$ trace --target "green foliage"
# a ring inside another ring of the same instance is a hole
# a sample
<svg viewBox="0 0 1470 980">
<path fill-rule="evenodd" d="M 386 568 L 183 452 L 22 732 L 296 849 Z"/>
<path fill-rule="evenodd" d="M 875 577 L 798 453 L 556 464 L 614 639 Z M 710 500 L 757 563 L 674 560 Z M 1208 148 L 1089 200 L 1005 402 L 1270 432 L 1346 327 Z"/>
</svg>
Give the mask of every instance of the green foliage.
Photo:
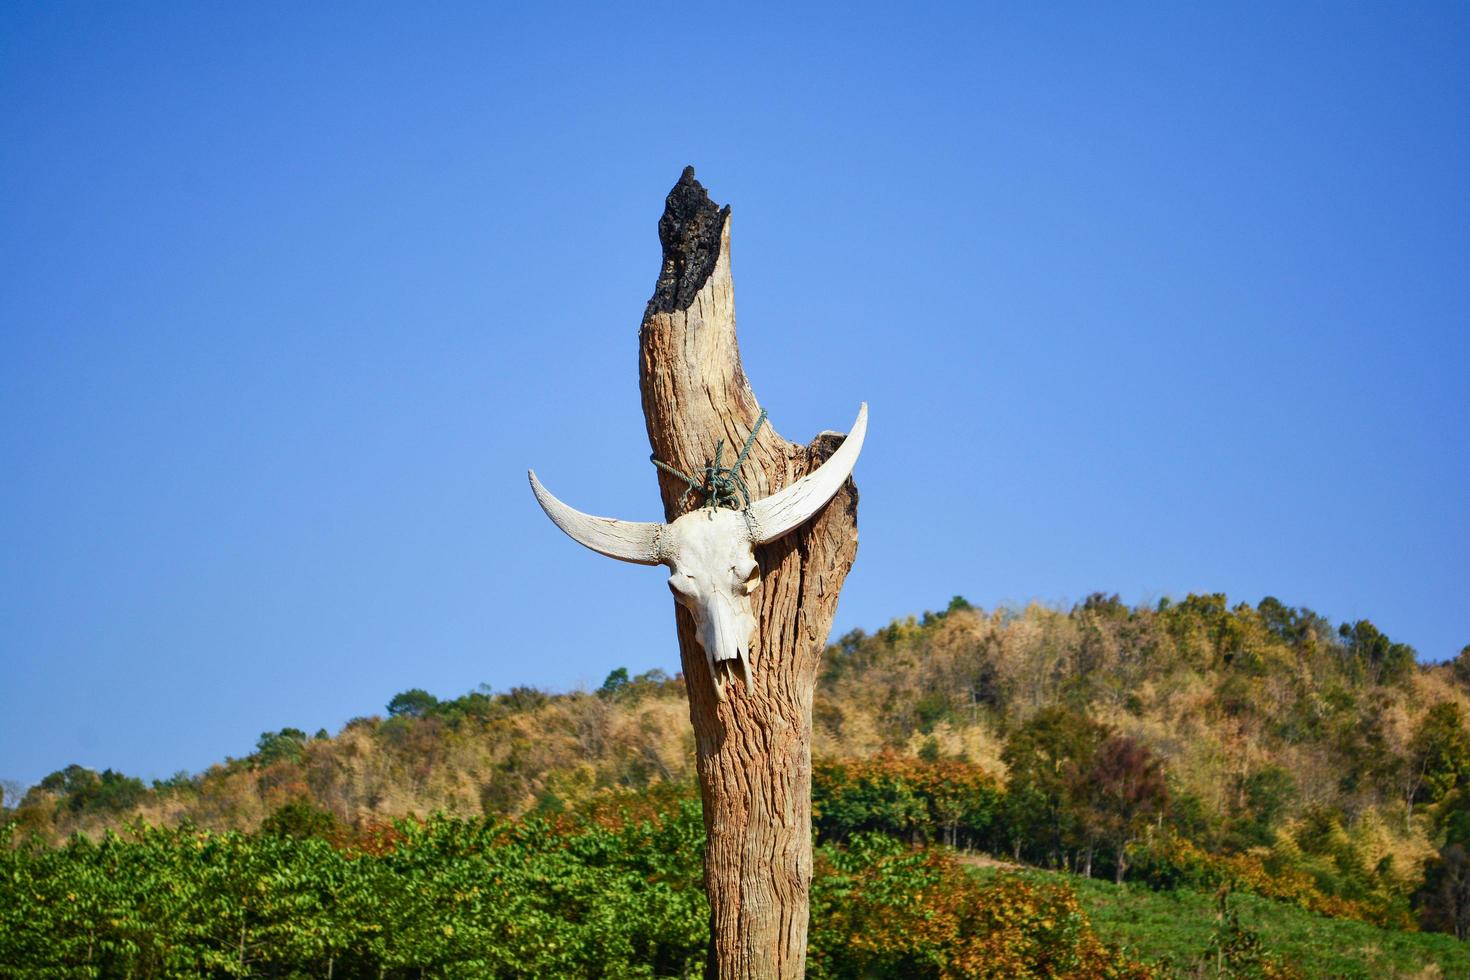
<svg viewBox="0 0 1470 980">
<path fill-rule="evenodd" d="M 1219 921 L 1204 952 L 1202 965 L 1218 977 L 1245 980 L 1268 980 L 1301 976 L 1299 972 L 1285 967 L 1266 953 L 1260 934 L 1242 926 L 1238 911 L 1229 900 L 1229 891 L 1222 889 L 1218 896 Z"/>
<path fill-rule="evenodd" d="M 534 711 L 547 704 L 550 699 L 546 693 L 535 688 L 524 686 L 518 686 L 511 689 L 504 694 L 498 696 L 498 701 L 504 706 L 515 712 L 527 712 Z"/>
<path fill-rule="evenodd" d="M 164 780 L 154 780 L 152 784 L 153 791 L 162 796 L 192 791 L 197 788 L 195 779 L 187 771 L 181 770 Z"/>
<path fill-rule="evenodd" d="M 1096 752 L 1107 736 L 1107 730 L 1083 715 L 1064 707 L 1045 708 L 1010 735 L 1001 757 L 1008 767 L 1006 819 L 1016 848 L 1045 858 L 1054 866 L 1059 866 L 1069 843 L 1079 836 L 1078 826 L 1084 804 L 1075 797 L 1078 789 L 1084 786 Z"/>
<path fill-rule="evenodd" d="M 345 829 L 333 814 L 317 807 L 304 800 L 295 800 L 282 805 L 270 814 L 261 824 L 260 831 L 263 835 L 301 839 L 316 838 L 332 841 L 344 836 Z"/>
<path fill-rule="evenodd" d="M 1351 624 L 1343 624 L 1339 630 L 1339 634 L 1346 644 L 1346 653 L 1355 666 L 1370 683 L 1395 683 L 1408 675 L 1415 663 L 1414 649 L 1406 644 L 1392 642 L 1368 620 L 1361 620 Z"/>
<path fill-rule="evenodd" d="M 601 698 L 632 706 L 646 699 L 683 694 L 682 678 L 671 678 L 663 670 L 655 668 L 629 678 L 625 668 L 619 668 L 611 672 L 597 694 Z"/>
<path fill-rule="evenodd" d="M 630 682 L 629 672 L 626 667 L 618 667 L 611 671 L 597 692 L 599 696 L 606 698 L 616 697 L 618 693 L 628 686 Z"/>
<path fill-rule="evenodd" d="M 1408 764 L 1415 779 L 1413 797 L 1432 803 L 1440 801 L 1457 787 L 1470 780 L 1470 731 L 1466 730 L 1461 717 L 1459 705 L 1453 702 L 1442 702 L 1432 706 L 1421 720 L 1409 744 Z"/>
<path fill-rule="evenodd" d="M 1423 884 L 1413 897 L 1421 925 L 1427 930 L 1450 933 L 1463 942 L 1470 937 L 1470 853 L 1463 844 L 1453 843 L 1443 848 L 1437 857 L 1428 864 Z"/>
<path fill-rule="evenodd" d="M 1271 595 L 1260 600 L 1256 610 L 1267 630 L 1277 639 L 1298 650 L 1312 650 L 1323 640 L 1329 640 L 1334 632 L 1329 622 L 1309 609 L 1288 607 Z"/>
<path fill-rule="evenodd" d="M 469 692 L 457 698 L 438 702 L 425 713 L 442 722 L 452 729 L 457 730 L 466 725 L 485 724 L 504 714 L 504 709 L 498 706 L 495 698 L 487 685 L 481 684 L 477 690 Z"/>
<path fill-rule="evenodd" d="M 807 975 L 816 980 L 874 977 L 938 978 L 1143 978 L 1150 975 L 1148 968 L 1098 939 L 1070 888 L 1056 883 L 1039 885 L 1008 876 L 983 885 L 944 851 L 907 851 L 882 835 L 858 835 L 847 849 L 825 848 L 819 853 L 812 895 L 812 924 Z"/>
<path fill-rule="evenodd" d="M 1251 773 L 1244 779 L 1242 788 L 1246 804 L 1246 811 L 1252 822 L 1264 832 L 1274 829 L 1295 799 L 1297 793 L 1295 779 L 1285 768 L 1275 765 L 1268 765 Z"/>
<path fill-rule="evenodd" d="M 1459 844 L 1470 847 L 1470 786 L 1462 785 L 1442 799 L 1434 811 L 1434 821 L 1444 845 Z"/>
<path fill-rule="evenodd" d="M 255 757 L 256 765 L 263 768 L 282 760 L 294 762 L 299 761 L 302 756 L 307 737 L 305 732 L 299 729 L 288 727 L 275 732 L 263 732 L 257 742 Z"/>
<path fill-rule="evenodd" d="M 970 848 L 989 839 L 1001 794 L 1000 785 L 980 767 L 954 760 L 925 761 L 888 754 L 867 760 L 819 760 L 813 767 L 813 825 L 820 840 L 841 843 L 866 833 L 878 833 L 916 842 L 938 842 Z"/>
<path fill-rule="evenodd" d="M 1467 644 L 1450 663 L 1451 674 L 1462 684 L 1470 686 L 1470 644 Z"/>
<path fill-rule="evenodd" d="M 1269 764 L 1244 775 L 1238 782 L 1238 804 L 1225 822 L 1218 842 L 1228 850 L 1239 851 L 1255 847 L 1268 847 L 1275 841 L 1277 831 L 1286 816 L 1297 804 L 1298 794 L 1295 778 L 1284 767 Z M 1189 835 L 1201 841 L 1208 836 L 1196 830 Z"/>
<path fill-rule="evenodd" d="M 1356 843 L 1344 833 L 1337 815 L 1321 807 L 1314 809 L 1298 829 L 1298 838 L 1280 842 L 1271 851 L 1255 850 L 1242 854 L 1211 854 L 1190 841 L 1166 831 L 1151 835 L 1130 853 L 1135 879 L 1159 890 L 1225 888 L 1237 892 L 1249 892 L 1319 914 L 1359 920 L 1397 929 L 1411 926 L 1407 900 L 1366 868 Z"/>
<path fill-rule="evenodd" d="M 1352 919 L 1325 917 L 1284 902 L 1231 890 L 1228 903 L 1240 930 L 1256 935 L 1262 951 L 1279 966 L 1315 980 L 1382 980 L 1386 978 L 1470 976 L 1470 944 L 1459 943 L 1451 936 L 1382 928 Z M 1162 891 L 1116 886 L 1082 878 L 1066 878 L 1101 939 L 1118 944 L 1157 967 L 1160 977 L 1197 978 L 1217 976 L 1218 961 L 1205 962 L 1206 953 L 1215 945 L 1230 945 L 1232 928 L 1220 918 L 1220 889 L 1181 887 Z M 1048 882 L 1062 877 L 1050 872 L 1028 871 L 1019 874 L 1025 881 Z M 979 873 L 987 880 L 997 874 L 987 869 Z"/>
<path fill-rule="evenodd" d="M 43 778 L 36 788 L 62 797 L 59 805 L 73 813 L 96 812 L 121 812 L 135 806 L 147 791 L 141 780 L 106 769 L 100 774 L 79 765 L 72 764 Z"/>
<path fill-rule="evenodd" d="M 414 688 L 397 694 L 388 702 L 386 709 L 390 716 L 407 715 L 413 717 L 424 717 L 433 711 L 439 704 L 438 698 L 423 689 Z"/>
<path fill-rule="evenodd" d="M 78 837 L 60 849 L 0 846 L 0 962 L 23 975 L 81 977 L 142 976 L 304 976 L 367 977 L 414 975 L 454 977 L 694 976 L 703 964 L 708 909 L 698 885 L 702 824 L 696 807 L 686 803 L 647 819 L 611 829 L 586 823 L 564 833 L 538 820 L 513 825 L 434 819 L 425 824 L 404 821 L 345 853 L 316 838 L 140 828 L 125 839 L 109 835 L 96 844 Z"/>
<path fill-rule="evenodd" d="M 845 843 L 875 831 L 902 841 L 982 848 L 1054 867 L 1144 881 L 1157 888 L 1226 886 L 1328 914 L 1387 923 L 1405 922 L 1424 854 L 1470 843 L 1467 739 L 1455 666 L 1416 669 L 1411 652 L 1363 620 L 1338 630 L 1315 613 L 1268 598 L 1253 607 L 1213 593 L 1131 609 L 1116 596 L 1098 592 L 1070 611 L 1033 606 L 983 612 L 956 596 L 943 611 L 898 619 L 871 635 L 853 630 L 828 649 L 815 707 L 814 815 L 820 841 Z M 139 812 L 218 828 L 262 825 L 274 839 L 345 841 L 355 832 L 340 822 L 352 814 L 360 830 L 403 813 L 443 810 L 462 817 L 539 815 L 560 825 L 606 789 L 635 787 L 653 794 L 691 779 L 693 760 L 681 677 L 616 669 L 597 694 L 481 689 L 441 702 L 417 688 L 394 697 L 387 719 L 357 718 L 335 739 L 290 728 L 263 735 L 254 755 L 192 777 L 183 774 L 147 789 L 125 776 L 73 767 L 50 776 L 7 814 L 17 836 L 59 842 L 78 830 L 94 838 L 128 825 Z M 1006 763 L 1006 786 L 991 777 Z"/>
<path fill-rule="evenodd" d="M 694 977 L 704 972 L 709 910 L 701 888 L 703 824 L 697 802 L 656 793 L 652 800 L 612 800 L 556 822 L 401 821 L 339 849 L 318 838 L 272 831 L 258 835 L 138 827 L 125 839 L 112 834 L 95 843 L 79 837 L 55 849 L 0 840 L 0 959 L 14 975 L 81 977 L 143 976 L 524 977 Z M 1070 888 L 1008 879 L 981 885 L 945 851 L 909 852 L 886 837 L 858 836 L 849 849 L 822 848 L 813 893 L 811 976 L 821 978 L 897 975 L 921 977 L 1145 977 L 1148 971 L 1096 937 Z"/>
</svg>

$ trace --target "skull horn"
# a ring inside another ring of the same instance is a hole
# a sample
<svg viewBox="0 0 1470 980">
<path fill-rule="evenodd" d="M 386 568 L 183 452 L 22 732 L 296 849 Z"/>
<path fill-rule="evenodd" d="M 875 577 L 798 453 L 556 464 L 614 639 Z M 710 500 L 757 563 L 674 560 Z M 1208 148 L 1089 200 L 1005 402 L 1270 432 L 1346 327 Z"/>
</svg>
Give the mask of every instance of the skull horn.
<svg viewBox="0 0 1470 980">
<path fill-rule="evenodd" d="M 860 453 L 865 435 L 867 420 L 867 405 L 864 401 L 850 431 L 839 448 L 815 471 L 803 477 L 781 492 L 751 503 L 752 538 L 755 543 L 763 544 L 779 538 L 808 520 L 829 501 L 850 475 Z"/>
<path fill-rule="evenodd" d="M 541 507 L 552 521 L 571 538 L 590 549 L 611 558 L 644 565 L 658 565 L 662 560 L 659 543 L 664 524 L 624 521 L 585 514 L 566 505 L 544 488 L 533 471 L 527 471 L 531 487 Z"/>
</svg>

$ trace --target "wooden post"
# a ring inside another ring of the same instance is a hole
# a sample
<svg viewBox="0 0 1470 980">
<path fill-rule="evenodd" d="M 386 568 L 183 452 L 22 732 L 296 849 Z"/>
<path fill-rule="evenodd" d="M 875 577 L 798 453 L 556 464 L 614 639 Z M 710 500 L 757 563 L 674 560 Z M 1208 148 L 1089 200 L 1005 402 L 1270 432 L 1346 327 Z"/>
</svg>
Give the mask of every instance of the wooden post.
<svg viewBox="0 0 1470 980">
<path fill-rule="evenodd" d="M 857 492 L 850 479 L 815 518 L 794 532 L 756 550 L 763 583 L 753 597 L 758 625 L 752 656 L 752 690 L 740 682 L 728 683 L 725 701 L 717 700 L 705 653 L 696 640 L 692 617 L 676 602 L 675 615 L 693 727 L 707 838 L 705 879 L 713 916 L 708 978 L 798 978 L 804 975 L 812 865 L 810 818 L 812 703 L 820 657 L 835 613 L 839 591 L 855 557 Z M 736 336 L 729 239 L 730 208 L 718 209 L 688 167 L 668 196 L 659 227 L 664 263 L 640 330 L 640 390 L 653 455 L 685 472 L 700 473 L 723 438 L 727 453 L 745 444 L 761 409 L 741 366 Z M 841 444 L 842 436 L 827 432 L 806 446 L 788 442 L 769 423 L 762 427 L 742 473 L 755 499 L 771 495 L 817 467 Z M 681 508 L 685 484 L 661 472 L 660 488 L 669 522 L 699 503 L 693 499 Z"/>
</svg>

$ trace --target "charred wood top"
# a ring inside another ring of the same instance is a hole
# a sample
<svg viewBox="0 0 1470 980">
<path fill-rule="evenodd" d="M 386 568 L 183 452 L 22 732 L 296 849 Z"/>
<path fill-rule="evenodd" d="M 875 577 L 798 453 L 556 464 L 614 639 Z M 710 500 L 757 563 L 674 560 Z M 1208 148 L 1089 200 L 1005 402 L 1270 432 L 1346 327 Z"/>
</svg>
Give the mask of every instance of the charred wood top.
<svg viewBox="0 0 1470 980">
<path fill-rule="evenodd" d="M 722 231 L 730 213 L 729 205 L 721 209 L 711 200 L 706 190 L 695 178 L 694 168 L 688 165 L 668 195 L 658 227 L 663 256 L 662 268 L 644 317 L 687 309 L 714 270 L 719 255 Z"/>
</svg>

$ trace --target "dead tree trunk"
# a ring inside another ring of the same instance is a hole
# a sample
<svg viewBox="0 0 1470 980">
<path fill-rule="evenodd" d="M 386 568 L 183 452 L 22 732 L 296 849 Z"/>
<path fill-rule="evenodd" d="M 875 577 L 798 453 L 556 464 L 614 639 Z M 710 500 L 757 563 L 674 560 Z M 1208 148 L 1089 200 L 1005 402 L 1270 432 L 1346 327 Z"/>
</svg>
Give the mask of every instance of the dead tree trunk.
<svg viewBox="0 0 1470 980">
<path fill-rule="evenodd" d="M 707 840 L 705 879 L 712 912 L 712 936 L 707 976 L 721 978 L 798 978 L 804 974 L 811 870 L 810 809 L 812 703 L 820 657 L 835 613 L 839 592 L 856 554 L 856 490 L 850 480 L 806 526 L 756 551 L 763 583 L 754 596 L 758 626 L 752 657 L 753 690 L 732 682 L 723 701 L 718 700 L 690 615 L 676 603 L 677 629 L 696 743 Z M 723 438 L 727 452 L 744 444 L 761 410 L 741 365 L 736 336 L 729 249 L 729 208 L 717 209 L 688 167 L 668 197 L 659 228 L 664 264 L 640 331 L 640 390 L 653 455 L 686 472 L 700 473 Z M 841 443 L 840 435 L 821 434 L 808 446 L 787 442 L 768 424 L 761 428 L 743 473 L 755 498 L 767 497 L 819 466 Z M 660 487 L 668 521 L 699 503 L 680 504 L 685 485 L 661 472 Z"/>
</svg>

